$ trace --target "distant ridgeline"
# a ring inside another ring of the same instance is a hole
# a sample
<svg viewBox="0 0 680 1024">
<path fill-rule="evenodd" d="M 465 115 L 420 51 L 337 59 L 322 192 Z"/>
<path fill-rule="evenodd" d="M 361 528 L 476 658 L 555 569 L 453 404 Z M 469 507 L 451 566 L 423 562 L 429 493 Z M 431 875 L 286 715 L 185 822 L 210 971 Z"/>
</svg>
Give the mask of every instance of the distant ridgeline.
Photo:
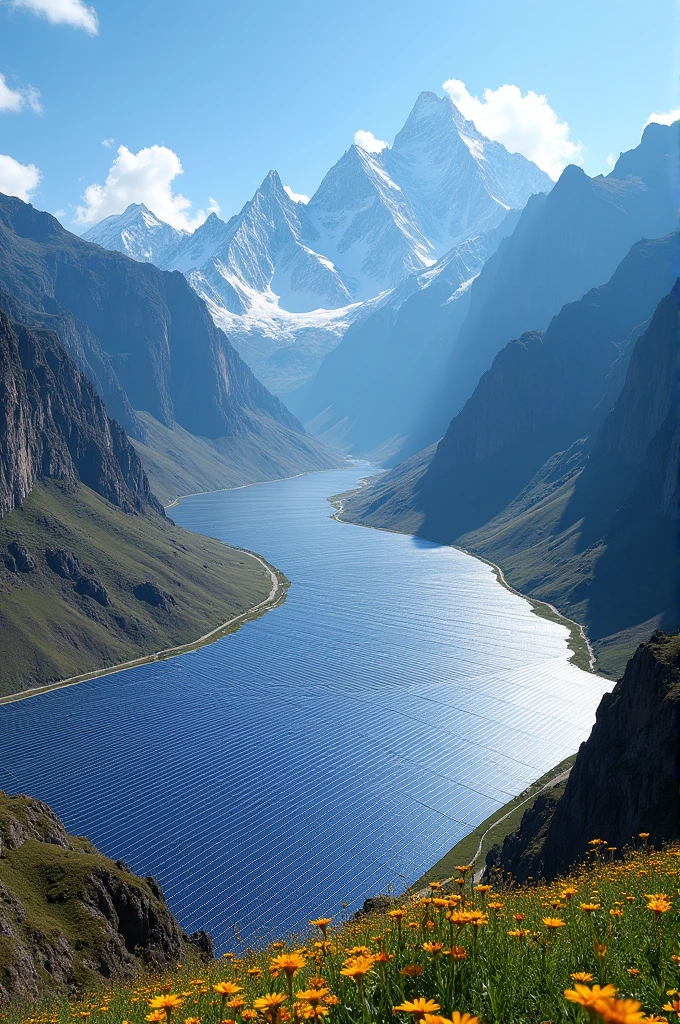
<svg viewBox="0 0 680 1024">
<path fill-rule="evenodd" d="M 345 501 L 344 518 L 459 545 L 500 565 L 513 585 L 582 623 L 594 645 L 600 670 L 616 675 L 638 643 L 658 628 L 677 628 L 678 429 L 675 387 L 679 289 L 674 282 L 680 265 L 677 232 L 664 233 L 673 227 L 671 175 L 675 128 L 650 124 L 638 149 L 622 155 L 610 177 L 593 179 L 569 167 L 548 197 L 528 203 L 513 233 L 487 261 L 471 288 L 470 309 L 428 415 L 420 424 L 420 441 L 434 441 L 442 409 L 455 412 L 442 437 Z"/>
<path fill-rule="evenodd" d="M 527 878 L 551 880 L 599 849 L 591 842 L 596 839 L 619 854 L 626 845 L 637 845 L 641 832 L 654 845 L 679 838 L 680 829 L 680 636 L 657 633 L 637 650 L 611 694 L 603 696 L 592 733 L 580 749 L 566 784 L 541 794 L 523 816 L 519 829 L 488 852 L 485 873 L 496 880 L 511 878 L 523 883 Z"/>
</svg>

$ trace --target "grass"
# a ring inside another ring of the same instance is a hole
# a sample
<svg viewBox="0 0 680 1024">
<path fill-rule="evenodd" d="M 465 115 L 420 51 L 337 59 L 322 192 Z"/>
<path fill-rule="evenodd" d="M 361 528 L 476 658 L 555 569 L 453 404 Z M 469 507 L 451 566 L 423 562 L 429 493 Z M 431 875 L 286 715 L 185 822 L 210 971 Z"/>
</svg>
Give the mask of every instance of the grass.
<svg viewBox="0 0 680 1024">
<path fill-rule="evenodd" d="M 631 1024 L 643 1019 L 678 1022 L 680 1007 L 673 1009 L 678 983 L 678 874 L 680 845 L 656 852 L 642 845 L 615 862 L 605 845 L 593 846 L 589 864 L 548 886 L 500 888 L 472 886 L 470 870 L 462 866 L 450 885 L 405 898 L 403 906 L 334 925 L 322 918 L 305 939 L 274 943 L 267 949 L 236 957 L 228 952 L 216 964 L 197 969 L 180 966 L 163 976 L 145 976 L 135 985 L 115 983 L 102 992 L 88 992 L 77 1002 L 56 999 L 27 1014 L 24 1007 L 9 1007 L 6 1021 L 51 1024 L 171 1021 L 279 1024 L 289 1021 L 316 1020 L 336 1024 L 440 1024 L 466 1012 L 484 1024 L 537 1024 L 597 1021 Z M 587 1009 L 564 996 L 577 982 L 584 985 L 580 997 L 587 1002 L 595 984 L 612 985 L 609 996 Z M 176 1005 L 150 1014 L 149 1000 L 160 996 Z M 429 1018 L 414 1001 L 431 1000 Z M 641 1008 L 616 1002 L 616 998 L 634 1000 Z M 227 982 L 226 994 L 212 987 Z M 654 904 L 655 893 L 664 897 Z"/>
<path fill-rule="evenodd" d="M 127 893 L 136 893 L 156 910 L 156 914 L 170 916 L 146 881 L 133 875 L 99 853 L 85 838 L 69 836 L 30 797 L 9 797 L 0 791 L 0 835 L 9 836 L 17 823 L 27 837 L 16 849 L 5 848 L 0 860 L 0 910 L 9 913 L 1 916 L 4 926 L 0 935 L 0 994 L 9 974 L 22 964 L 21 944 L 28 950 L 39 949 L 42 954 L 34 957 L 37 985 L 47 990 L 56 986 L 47 965 L 64 957 L 64 937 L 71 951 L 66 957 L 72 964 L 74 982 L 80 987 L 97 985 L 102 980 L 97 968 L 98 962 L 110 956 L 110 934 L 105 927 L 104 918 L 92 912 L 93 874 L 102 873 L 121 882 Z M 8 892 L 21 903 L 21 909 L 16 913 L 16 900 L 8 897 Z M 69 846 L 55 843 L 55 838 Z"/>
<path fill-rule="evenodd" d="M 488 817 L 472 832 L 461 840 L 416 882 L 411 890 L 417 892 L 432 881 L 440 881 L 456 875 L 456 865 L 469 864 L 473 872 L 477 873 L 484 865 L 486 855 L 494 844 L 500 844 L 507 835 L 518 828 L 523 814 L 542 790 L 556 786 L 570 770 L 576 758 L 575 753 L 556 766 L 517 796 Z"/>
<path fill-rule="evenodd" d="M 271 580 L 267 567 L 249 553 L 229 547 L 216 540 L 190 533 L 155 514 L 128 516 L 83 485 L 70 490 L 53 481 L 35 484 L 23 507 L 9 514 L 0 523 L 0 558 L 13 539 L 26 545 L 37 563 L 31 573 L 11 573 L 0 568 L 0 630 L 4 641 L 0 666 L 0 697 L 86 673 L 90 673 L 168 648 L 192 644 L 210 630 L 258 605 L 270 594 Z M 72 581 L 62 579 L 46 565 L 45 549 L 52 547 L 75 552 L 82 566 L 90 566 L 110 594 L 109 608 L 76 593 Z M 172 596 L 176 603 L 164 611 L 135 598 L 134 587 L 148 579 Z"/>
<path fill-rule="evenodd" d="M 269 418 L 260 422 L 253 416 L 251 422 L 252 430 L 227 438 L 213 440 L 195 436 L 176 424 L 173 429 L 168 429 L 147 413 L 137 411 L 137 415 L 144 424 L 147 434 L 147 443 L 131 439 L 142 461 L 155 494 L 166 505 L 183 495 L 237 487 L 297 475 L 303 472 L 340 468 L 344 461 L 329 451 L 316 439 L 308 435 L 301 435 Z"/>
</svg>

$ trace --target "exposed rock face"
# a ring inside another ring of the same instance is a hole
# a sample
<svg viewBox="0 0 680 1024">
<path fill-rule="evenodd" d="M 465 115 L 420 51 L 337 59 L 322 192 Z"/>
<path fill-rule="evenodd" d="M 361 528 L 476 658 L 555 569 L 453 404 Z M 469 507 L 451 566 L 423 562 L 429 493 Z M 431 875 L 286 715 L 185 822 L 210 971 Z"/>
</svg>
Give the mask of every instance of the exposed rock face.
<svg viewBox="0 0 680 1024">
<path fill-rule="evenodd" d="M 206 306 L 179 272 L 166 272 L 99 247 L 64 230 L 56 219 L 15 198 L 0 195 L 0 287 L 27 311 L 14 318 L 34 326 L 51 326 L 80 370 L 92 380 L 111 413 L 136 441 L 149 441 L 148 431 L 135 410 L 143 410 L 168 429 L 178 426 L 203 439 L 224 440 L 226 450 L 232 444 L 241 451 L 246 441 L 251 442 L 253 458 L 260 445 L 268 453 L 268 478 L 299 471 L 335 467 L 339 460 L 306 434 L 301 424 L 253 375 L 222 332 L 214 325 Z"/>
<path fill-rule="evenodd" d="M 137 599 L 145 602 L 154 607 L 159 607 L 164 610 L 168 610 L 172 606 L 176 604 L 175 599 L 168 593 L 160 589 L 157 585 L 149 581 L 147 581 L 135 587 L 134 592 Z"/>
<path fill-rule="evenodd" d="M 529 875 L 551 879 L 563 873 L 584 857 L 591 839 L 600 838 L 619 849 L 628 843 L 635 842 L 640 832 L 650 833 L 650 842 L 656 844 L 677 838 L 679 832 L 680 728 L 680 635 L 669 636 L 659 631 L 639 647 L 613 691 L 603 697 L 591 735 L 581 747 L 562 796 L 552 809 L 542 797 L 524 814 L 519 831 L 505 838 L 502 849 L 492 854 L 489 867 L 497 866 L 523 882 Z"/>
<path fill-rule="evenodd" d="M 32 572 L 36 565 L 35 560 L 26 547 L 26 546 L 16 541 L 12 541 L 8 545 L 9 556 L 12 558 L 17 571 L 24 573 Z"/>
<path fill-rule="evenodd" d="M 87 379 L 66 354 L 52 332 L 28 329 L 24 325 L 11 322 L 0 307 L 0 517 L 23 503 L 36 479 L 42 477 L 74 482 L 79 480 L 127 512 L 142 512 L 149 507 L 162 514 L 162 508 L 153 496 L 139 459 L 121 427 L 109 418 L 102 402 Z M 10 551 L 20 572 L 27 560 Z"/>
<path fill-rule="evenodd" d="M 58 575 L 65 579 L 74 580 L 76 592 L 84 596 L 91 597 L 104 607 L 108 607 L 110 603 L 109 596 L 102 582 L 92 573 L 81 568 L 78 558 L 74 553 L 62 550 L 47 549 L 45 553 L 46 560 L 50 568 Z"/>
<path fill-rule="evenodd" d="M 187 938 L 168 908 L 156 880 L 134 876 L 123 862 L 106 859 L 85 839 L 69 836 L 59 818 L 43 803 L 24 796 L 7 797 L 0 792 L 0 833 L 5 851 L 0 859 L 0 936 L 4 938 L 3 958 L 0 964 L 0 1005 L 13 999 L 34 999 L 43 991 L 70 990 L 79 985 L 96 983 L 97 978 L 132 977 L 143 963 L 160 968 L 182 959 L 192 946 L 203 956 L 213 955 L 210 937 L 203 932 Z M 15 878 L 22 875 L 22 900 L 3 879 L 5 872 Z M 32 898 L 24 902 L 29 887 Z"/>
<path fill-rule="evenodd" d="M 80 572 L 80 564 L 78 558 L 74 553 L 59 549 L 47 549 L 45 553 L 46 560 L 50 568 L 58 575 L 65 579 L 70 579 L 77 580 Z"/>
</svg>

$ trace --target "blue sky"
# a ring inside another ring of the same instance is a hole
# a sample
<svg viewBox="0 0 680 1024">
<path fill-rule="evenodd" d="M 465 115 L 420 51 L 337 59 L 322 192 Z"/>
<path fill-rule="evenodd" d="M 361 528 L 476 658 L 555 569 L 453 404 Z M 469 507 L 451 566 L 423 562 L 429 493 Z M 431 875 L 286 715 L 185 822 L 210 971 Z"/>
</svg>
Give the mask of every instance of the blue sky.
<svg viewBox="0 0 680 1024">
<path fill-rule="evenodd" d="M 548 137 L 536 143 L 546 159 L 558 159 L 550 147 L 575 154 L 589 173 L 607 172 L 607 158 L 636 144 L 648 115 L 678 107 L 675 9 L 669 0 L 598 2 L 593 0 L 462 3 L 449 0 L 361 0 L 296 0 L 289 2 L 210 0 L 75 0 L 0 0 L 0 108 L 0 154 L 36 169 L 30 182 L 33 202 L 43 209 L 63 211 L 62 220 L 71 227 L 80 204 L 82 224 L 114 209 L 107 190 L 81 198 L 87 186 L 103 185 L 121 144 L 129 150 L 127 185 L 154 175 L 170 197 L 179 191 L 193 203 L 191 209 L 173 201 L 172 212 L 178 223 L 190 221 L 214 199 L 225 218 L 240 209 L 271 167 L 297 192 L 310 194 L 361 128 L 390 143 L 422 89 L 441 92 L 444 80 L 463 82 L 469 109 L 512 140 L 514 128 L 502 125 L 503 117 L 537 118 L 536 125 L 519 124 L 520 135 L 547 130 Z M 483 93 L 505 85 L 517 86 L 515 93 L 496 94 L 484 105 Z M 528 90 L 546 97 L 548 106 L 523 102 Z M 0 156 L 0 179 L 15 167 Z M 136 154 L 155 145 L 144 164 L 136 163 Z"/>
</svg>

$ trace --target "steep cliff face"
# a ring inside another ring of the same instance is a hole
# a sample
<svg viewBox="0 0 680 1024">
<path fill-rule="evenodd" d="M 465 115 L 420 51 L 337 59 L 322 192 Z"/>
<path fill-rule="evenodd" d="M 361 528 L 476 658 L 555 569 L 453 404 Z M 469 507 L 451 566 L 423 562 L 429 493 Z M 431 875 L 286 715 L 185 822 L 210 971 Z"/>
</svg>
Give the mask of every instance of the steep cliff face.
<svg viewBox="0 0 680 1024">
<path fill-rule="evenodd" d="M 2 310 L 0 297 L 0 517 L 22 505 L 36 479 L 41 477 L 73 482 L 79 480 L 125 512 L 141 512 L 151 509 L 162 514 L 162 508 L 152 494 L 140 460 L 121 427 L 109 418 L 101 400 L 90 383 L 66 354 L 53 333 L 43 330 L 31 330 L 10 320 Z"/>
<path fill-rule="evenodd" d="M 508 341 L 528 331 L 543 330 L 566 303 L 574 301 L 609 278 L 635 241 L 657 238 L 674 230 L 678 222 L 674 198 L 677 139 L 677 127 L 652 124 L 646 127 L 639 146 L 623 156 L 609 176 L 590 178 L 577 166 L 568 166 L 548 196 L 533 196 L 527 204 L 512 235 L 487 262 L 471 288 L 470 310 L 454 344 L 446 371 L 435 382 L 420 425 L 402 448 L 402 459 L 442 436 L 449 422 L 463 406 L 494 357 Z"/>
<path fill-rule="evenodd" d="M 173 430 L 176 425 L 198 438 L 222 442 L 224 460 L 228 463 L 230 449 L 250 453 L 263 478 L 334 466 L 338 462 L 314 439 L 307 437 L 300 423 L 253 375 L 222 331 L 215 327 L 205 305 L 179 272 L 168 273 L 89 243 L 65 230 L 54 218 L 15 198 L 0 195 L 0 287 L 28 311 L 22 322 L 54 328 L 70 356 L 95 385 L 104 401 L 134 440 L 148 443 L 151 435 L 138 413 L 144 411 L 163 427 Z"/>
<path fill-rule="evenodd" d="M 424 451 L 347 498 L 343 517 L 366 524 L 411 532 L 441 542 L 454 542 L 499 564 L 512 585 L 582 623 L 595 646 L 599 668 L 616 677 L 635 647 L 656 628 L 673 629 L 677 626 L 676 559 L 678 511 L 678 454 L 677 397 L 674 386 L 680 288 L 673 285 L 678 235 L 636 244 L 608 283 L 563 309 L 544 333 L 532 332 L 504 347 L 436 448 Z"/>
<path fill-rule="evenodd" d="M 175 963 L 180 958 L 212 950 L 208 938 L 203 932 L 189 939 L 172 915 L 154 878 L 136 877 L 125 864 L 102 856 L 85 838 L 70 836 L 49 806 L 25 796 L 10 797 L 0 792 L 0 836 L 2 843 L 0 867 L 0 1006 L 12 1000 L 32 1000 L 44 992 L 69 991 L 107 978 L 130 978 L 144 965 L 161 968 Z"/>
<path fill-rule="evenodd" d="M 602 699 L 591 735 L 581 747 L 563 794 L 549 809 L 537 802 L 525 813 L 519 831 L 506 838 L 501 849 L 491 851 L 487 863 L 489 868 L 497 867 L 523 882 L 528 876 L 554 878 L 584 857 L 591 839 L 600 838 L 620 850 L 625 844 L 637 841 L 639 832 L 649 833 L 651 844 L 677 838 L 679 829 L 680 737 L 680 636 L 658 632 L 638 648 L 613 691 Z"/>
<path fill-rule="evenodd" d="M 528 333 L 503 348 L 460 414 L 451 423 L 422 481 L 420 505 L 424 513 L 423 533 L 438 540 L 451 540 L 488 522 L 522 491 L 545 461 L 556 452 L 564 450 L 590 430 L 593 409 L 605 397 L 612 373 L 619 373 L 617 363 L 626 363 L 630 353 L 628 340 L 653 313 L 657 305 L 673 286 L 673 257 L 678 245 L 677 235 L 635 245 L 607 284 L 589 292 L 578 302 L 565 306 L 544 333 Z"/>
</svg>

